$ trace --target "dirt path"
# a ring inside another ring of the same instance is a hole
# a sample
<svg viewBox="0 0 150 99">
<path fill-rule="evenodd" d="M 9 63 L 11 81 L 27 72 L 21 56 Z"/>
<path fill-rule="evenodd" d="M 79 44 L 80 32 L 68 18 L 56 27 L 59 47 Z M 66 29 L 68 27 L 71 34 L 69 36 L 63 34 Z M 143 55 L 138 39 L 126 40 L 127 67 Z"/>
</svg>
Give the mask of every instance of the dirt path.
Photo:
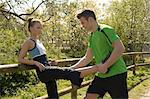
<svg viewBox="0 0 150 99">
<path fill-rule="evenodd" d="M 141 96 L 140 99 L 150 99 L 150 88 L 148 89 L 146 90 L 148 91 L 144 91 L 146 92 L 141 95 L 139 96 Z"/>
</svg>

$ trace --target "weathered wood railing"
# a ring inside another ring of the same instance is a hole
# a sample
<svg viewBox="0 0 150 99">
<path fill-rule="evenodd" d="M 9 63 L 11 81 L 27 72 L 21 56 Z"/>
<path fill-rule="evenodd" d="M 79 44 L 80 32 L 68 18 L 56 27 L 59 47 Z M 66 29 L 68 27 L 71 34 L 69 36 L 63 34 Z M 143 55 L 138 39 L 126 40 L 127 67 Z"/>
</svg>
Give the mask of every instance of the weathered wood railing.
<svg viewBox="0 0 150 99">
<path fill-rule="evenodd" d="M 22 64 L 9 64 L 7 65 L 0 65 L 0 74 L 2 74 L 12 72 L 21 71 L 35 69 L 35 68 L 36 67 Z M 79 61 L 80 58 L 72 58 L 74 59 L 69 59 L 57 60 L 58 63 L 57 66 L 64 67 L 64 66 L 68 66 L 72 64 L 74 64 L 78 61 Z"/>
<path fill-rule="evenodd" d="M 131 56 L 132 64 L 130 65 L 128 65 L 127 69 L 130 70 L 132 70 L 134 75 L 136 75 L 136 67 L 141 66 L 143 66 L 150 65 L 150 62 L 144 63 L 138 63 L 138 58 L 140 58 L 136 56 L 145 55 L 149 55 L 148 57 L 150 57 L 150 53 L 150 52 L 130 52 L 128 53 L 124 53 L 123 56 L 127 56 L 127 55 Z M 2 74 L 12 72 L 21 71 L 34 69 L 34 66 L 29 66 L 22 64 L 11 64 L 7 65 L 0 65 L 0 74 Z M 74 86 L 72 86 L 67 88 L 63 90 L 60 90 L 59 92 L 59 96 L 61 96 L 71 92 L 71 99 L 77 99 L 77 92 L 78 88 Z M 80 58 L 74 58 L 76 59 L 71 59 L 57 60 L 58 64 L 58 66 L 64 67 L 65 66 L 69 66 L 76 63 L 78 61 L 79 61 Z M 85 82 L 83 82 L 80 88 L 84 87 L 90 84 L 91 80 Z M 43 96 L 36 99 L 46 99 L 47 97 L 47 95 Z"/>
</svg>

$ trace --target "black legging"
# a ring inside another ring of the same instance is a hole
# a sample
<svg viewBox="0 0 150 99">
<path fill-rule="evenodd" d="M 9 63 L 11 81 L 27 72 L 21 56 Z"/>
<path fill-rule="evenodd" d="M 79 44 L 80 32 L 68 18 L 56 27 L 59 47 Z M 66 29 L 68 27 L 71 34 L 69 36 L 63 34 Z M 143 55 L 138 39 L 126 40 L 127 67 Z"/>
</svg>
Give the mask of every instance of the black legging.
<svg viewBox="0 0 150 99">
<path fill-rule="evenodd" d="M 34 60 L 39 62 L 43 64 L 45 66 L 46 66 L 44 71 L 40 72 L 38 68 L 36 69 L 38 77 L 39 77 L 40 81 L 46 84 L 47 91 L 48 93 L 48 97 L 51 99 L 58 99 L 58 95 L 56 81 L 54 80 L 59 79 L 65 79 L 70 80 L 72 84 L 79 86 L 80 86 L 80 85 L 82 81 L 82 79 L 80 79 L 80 72 L 76 71 L 75 70 L 66 68 L 67 67 L 62 68 L 58 67 L 50 66 L 49 65 L 46 58 L 46 55 L 44 55 L 34 58 Z"/>
<path fill-rule="evenodd" d="M 58 97 L 58 93 L 56 81 L 54 80 L 50 80 L 50 81 L 45 83 L 46 86 L 49 99 L 51 98 L 58 99 L 60 99 Z"/>
<path fill-rule="evenodd" d="M 56 82 L 55 79 L 65 79 L 70 80 L 72 84 L 79 86 L 80 86 L 80 85 L 82 81 L 82 79 L 80 79 L 80 73 L 76 71 L 74 71 L 67 69 L 62 69 L 56 68 L 56 69 L 48 67 L 47 66 L 46 70 L 45 70 L 42 72 L 37 72 L 39 78 L 41 82 L 45 83 L 46 85 L 47 90 L 48 94 L 48 96 L 50 99 L 55 98 L 53 99 L 58 99 L 58 95 Z"/>
</svg>

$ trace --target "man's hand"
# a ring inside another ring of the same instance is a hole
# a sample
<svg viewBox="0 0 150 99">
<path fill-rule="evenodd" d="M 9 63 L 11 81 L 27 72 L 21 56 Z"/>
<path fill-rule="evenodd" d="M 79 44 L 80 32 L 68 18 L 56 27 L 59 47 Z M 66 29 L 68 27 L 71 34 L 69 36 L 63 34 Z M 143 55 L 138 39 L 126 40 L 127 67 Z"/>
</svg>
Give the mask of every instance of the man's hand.
<svg viewBox="0 0 150 99">
<path fill-rule="evenodd" d="M 97 65 L 96 65 L 98 69 L 98 72 L 102 73 L 106 73 L 108 70 L 108 68 L 103 64 L 99 64 Z"/>
</svg>

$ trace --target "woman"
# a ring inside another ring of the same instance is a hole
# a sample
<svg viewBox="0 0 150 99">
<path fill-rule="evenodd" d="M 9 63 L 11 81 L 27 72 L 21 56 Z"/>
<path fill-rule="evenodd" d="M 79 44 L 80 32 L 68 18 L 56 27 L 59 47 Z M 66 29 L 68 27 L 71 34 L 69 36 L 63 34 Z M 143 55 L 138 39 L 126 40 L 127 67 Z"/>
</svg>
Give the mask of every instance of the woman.
<svg viewBox="0 0 150 99">
<path fill-rule="evenodd" d="M 36 67 L 36 71 L 39 78 L 41 82 L 45 83 L 46 85 L 47 90 L 49 98 L 51 98 L 58 99 L 58 95 L 56 81 L 54 80 L 59 79 L 65 79 L 70 80 L 72 84 L 79 86 L 81 86 L 80 85 L 82 81 L 81 79 L 85 76 L 89 74 L 94 73 L 98 71 L 98 67 L 96 66 L 86 67 L 79 69 L 75 69 L 63 68 L 50 66 L 46 57 L 46 52 L 45 48 L 41 42 L 39 40 L 39 36 L 41 32 L 42 28 L 42 25 L 40 21 L 39 20 L 35 20 L 31 18 L 28 21 L 28 30 L 30 33 L 30 37 L 25 42 L 22 46 L 21 50 L 19 54 L 19 59 L 18 59 L 20 63 L 31 65 L 35 65 Z M 25 57 L 27 54 L 28 52 L 29 54 L 32 59 L 33 60 L 26 59 Z"/>
</svg>

